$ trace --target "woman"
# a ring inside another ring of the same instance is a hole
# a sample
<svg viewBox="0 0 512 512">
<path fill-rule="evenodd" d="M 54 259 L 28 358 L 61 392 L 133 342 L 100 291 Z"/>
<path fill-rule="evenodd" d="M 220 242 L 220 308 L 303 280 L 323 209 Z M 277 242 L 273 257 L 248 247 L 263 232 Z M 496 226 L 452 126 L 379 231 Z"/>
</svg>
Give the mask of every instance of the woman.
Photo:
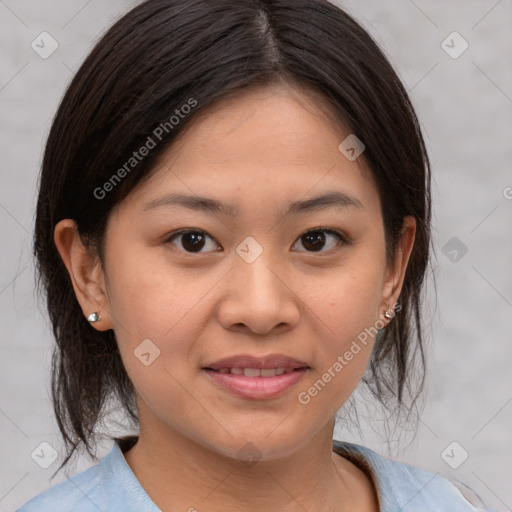
<svg viewBox="0 0 512 512">
<path fill-rule="evenodd" d="M 139 435 L 117 439 L 111 452 L 96 466 L 34 498 L 19 510 L 128 511 L 180 510 L 217 511 L 243 510 L 476 511 L 451 482 L 418 468 L 387 460 L 364 447 L 332 440 L 335 416 L 362 380 L 387 407 L 407 410 L 422 390 L 424 363 L 420 297 L 430 250 L 430 164 L 416 116 L 399 78 L 369 35 L 345 12 L 324 0 L 148 0 L 129 12 L 104 35 L 75 76 L 55 117 L 43 161 L 35 233 L 35 251 L 57 343 L 53 368 L 53 399 L 59 427 L 69 449 L 64 465 L 82 445 L 92 454 L 97 428 L 112 400 L 121 404 Z"/>
</svg>

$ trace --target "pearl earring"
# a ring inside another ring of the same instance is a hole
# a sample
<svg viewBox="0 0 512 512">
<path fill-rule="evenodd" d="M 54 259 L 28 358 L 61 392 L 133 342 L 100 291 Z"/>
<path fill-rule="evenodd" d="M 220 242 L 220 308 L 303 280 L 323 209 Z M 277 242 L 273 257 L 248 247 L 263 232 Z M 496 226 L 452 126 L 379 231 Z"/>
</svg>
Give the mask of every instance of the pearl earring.
<svg viewBox="0 0 512 512">
<path fill-rule="evenodd" d="M 92 312 L 87 318 L 90 323 L 94 323 L 99 321 L 101 320 L 101 316 L 96 312 Z"/>
</svg>

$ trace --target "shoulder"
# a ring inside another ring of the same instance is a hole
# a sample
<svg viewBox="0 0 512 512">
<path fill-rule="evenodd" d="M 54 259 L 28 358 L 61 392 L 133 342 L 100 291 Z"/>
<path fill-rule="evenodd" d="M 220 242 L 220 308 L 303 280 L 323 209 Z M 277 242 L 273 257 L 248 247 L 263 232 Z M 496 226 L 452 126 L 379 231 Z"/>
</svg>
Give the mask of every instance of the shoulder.
<svg viewBox="0 0 512 512">
<path fill-rule="evenodd" d="M 411 465 L 388 459 L 365 447 L 354 444 L 335 441 L 333 447 L 335 452 L 347 458 L 366 471 L 372 478 L 377 489 L 382 512 L 392 512 L 399 510 L 406 512 L 475 512 L 484 510 L 470 503 L 456 486 L 447 479 L 436 473 L 433 473 Z"/>
<path fill-rule="evenodd" d="M 61 511 L 92 512 L 96 512 L 99 510 L 105 510 L 105 503 L 102 494 L 100 472 L 100 466 L 96 465 L 41 493 L 33 498 L 15 512 L 57 512 Z"/>
<path fill-rule="evenodd" d="M 90 468 L 36 496 L 15 512 L 120 512 L 159 512 L 159 510 L 146 493 L 131 470 L 124 457 L 122 450 L 122 440 L 116 440 L 111 451 L 97 465 Z"/>
</svg>

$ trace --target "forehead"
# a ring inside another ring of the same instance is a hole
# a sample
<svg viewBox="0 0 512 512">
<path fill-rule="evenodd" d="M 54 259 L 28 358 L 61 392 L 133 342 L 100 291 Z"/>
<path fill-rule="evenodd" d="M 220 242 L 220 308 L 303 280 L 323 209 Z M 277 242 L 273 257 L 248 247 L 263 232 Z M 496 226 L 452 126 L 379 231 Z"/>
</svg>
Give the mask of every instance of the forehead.
<svg viewBox="0 0 512 512">
<path fill-rule="evenodd" d="M 353 198 L 365 206 L 378 200 L 378 194 L 372 174 L 361 156 L 352 162 L 340 151 L 339 145 L 351 133 L 329 114 L 329 106 L 320 98 L 308 92 L 287 87 L 275 86 L 247 91 L 220 102 L 198 115 L 182 134 L 161 156 L 150 179 L 145 182 L 138 196 L 146 208 L 148 202 L 155 201 L 155 193 L 187 194 L 222 199 L 231 204 L 231 211 L 240 212 L 246 206 L 262 205 L 264 199 L 290 198 L 286 205 L 291 206 L 292 199 L 306 199 L 331 191 L 337 191 Z"/>
</svg>

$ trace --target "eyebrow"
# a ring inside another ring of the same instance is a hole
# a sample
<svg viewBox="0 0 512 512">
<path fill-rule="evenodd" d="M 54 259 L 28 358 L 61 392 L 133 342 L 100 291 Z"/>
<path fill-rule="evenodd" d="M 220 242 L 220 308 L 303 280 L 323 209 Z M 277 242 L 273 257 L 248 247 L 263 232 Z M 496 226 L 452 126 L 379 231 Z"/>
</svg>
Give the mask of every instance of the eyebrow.
<svg viewBox="0 0 512 512">
<path fill-rule="evenodd" d="M 178 193 L 171 193 L 159 198 L 146 202 L 143 206 L 143 211 L 149 210 L 164 206 L 175 206 L 187 208 L 193 210 L 233 217 L 239 214 L 239 208 L 232 204 L 227 204 L 212 198 L 195 195 L 189 195 Z M 299 213 L 315 211 L 336 207 L 340 208 L 364 208 L 363 204 L 356 198 L 343 192 L 333 191 L 304 200 L 294 201 L 287 204 L 281 215 L 295 214 Z"/>
</svg>

